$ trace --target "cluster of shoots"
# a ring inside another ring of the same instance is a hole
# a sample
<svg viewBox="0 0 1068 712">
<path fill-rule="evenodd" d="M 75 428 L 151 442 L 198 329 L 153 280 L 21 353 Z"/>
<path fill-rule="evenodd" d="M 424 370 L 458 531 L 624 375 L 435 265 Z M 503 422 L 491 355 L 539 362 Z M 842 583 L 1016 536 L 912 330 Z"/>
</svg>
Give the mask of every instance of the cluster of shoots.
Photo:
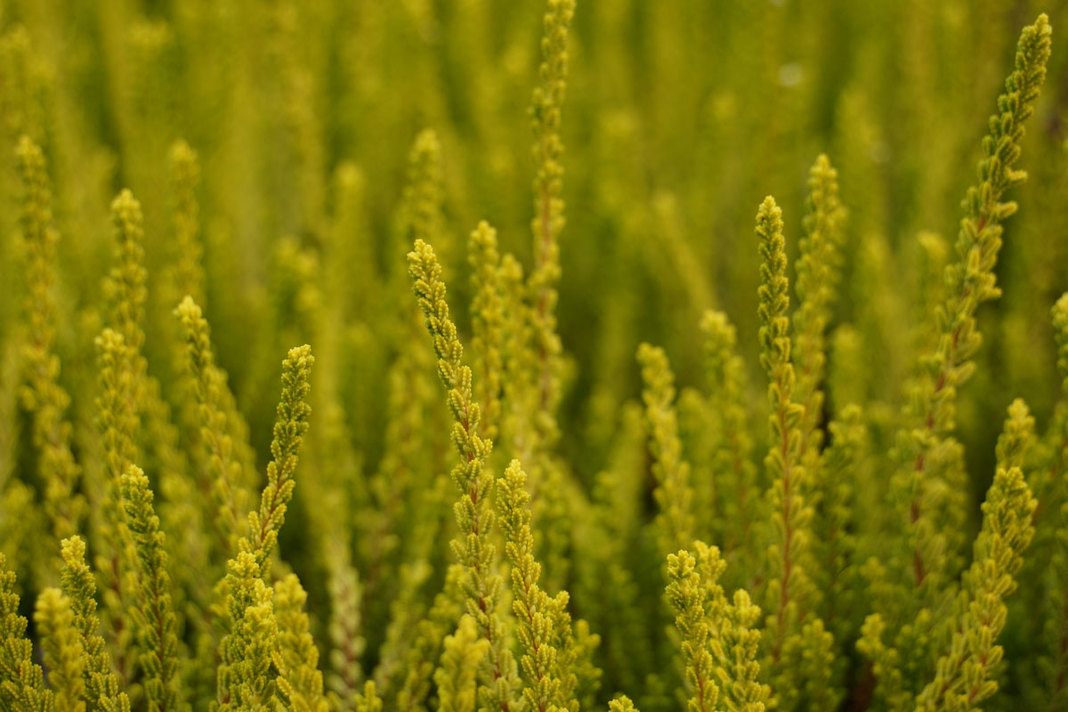
<svg viewBox="0 0 1068 712">
<path fill-rule="evenodd" d="M 24 29 L 0 14 L 0 139 L 12 139 L 0 196 L 18 209 L 0 257 L 17 266 L 14 306 L 0 308 L 0 712 L 542 712 L 1068 709 L 1068 294 L 1028 315 L 1042 336 L 1012 366 L 1041 383 L 1060 380 L 1036 409 L 996 388 L 986 342 L 1012 338 L 1018 322 L 987 317 L 986 303 L 1030 286 L 1012 268 L 998 274 L 1004 242 L 1023 265 L 1036 248 L 1008 232 L 1051 53 L 1051 26 L 1046 14 L 1021 30 L 1010 69 L 976 153 L 953 244 L 931 231 L 888 240 L 887 194 L 921 218 L 935 216 L 941 177 L 901 159 L 896 184 L 876 186 L 873 106 L 844 91 L 835 139 L 784 169 L 798 188 L 745 206 L 745 234 L 723 242 L 745 250 L 723 285 L 704 270 L 705 248 L 687 234 L 684 188 L 626 204 L 647 181 L 636 162 L 662 160 L 636 126 L 643 121 L 680 175 L 716 185 L 716 198 L 748 194 L 710 178 L 710 155 L 731 155 L 733 132 L 763 130 L 780 139 L 798 126 L 757 116 L 741 104 L 801 100 L 788 93 L 805 76 L 790 62 L 777 67 L 778 89 L 795 98 L 773 100 L 766 88 L 722 85 L 705 98 L 690 92 L 680 77 L 669 28 L 682 56 L 706 39 L 717 60 L 765 77 L 766 67 L 742 56 L 785 37 L 784 21 L 726 12 L 723 37 L 688 26 L 686 4 L 545 0 L 538 44 L 516 39 L 499 2 L 302 4 L 280 0 L 239 19 L 234 8 L 175 3 L 170 17 L 142 16 L 122 3 L 72 10 L 69 24 L 13 3 Z M 380 150 L 368 107 L 417 102 L 426 127 L 411 138 L 406 168 Z M 65 59 L 30 38 L 60 36 L 88 18 L 97 23 L 106 58 L 70 77 L 46 70 Z M 688 111 L 715 118 L 711 137 L 689 152 L 662 126 Z M 532 90 L 525 157 L 509 150 L 511 86 Z M 934 80 L 910 63 L 902 131 L 929 117 L 913 100 Z M 78 112 L 93 72 L 107 74 L 114 90 L 102 106 Z M 120 160 L 115 167 L 91 146 L 94 121 L 107 123 Z M 922 38 L 943 15 L 918 9 L 902 27 Z M 794 155 L 751 154 L 781 188 L 775 167 Z M 624 48 L 648 44 L 657 64 L 644 68 Z M 628 107 L 627 91 L 638 86 L 655 98 L 649 107 Z M 530 199 L 510 204 L 512 174 L 522 175 Z M 483 142 L 485 154 L 456 151 L 465 142 Z M 906 195 L 919 180 L 933 195 Z"/>
</svg>

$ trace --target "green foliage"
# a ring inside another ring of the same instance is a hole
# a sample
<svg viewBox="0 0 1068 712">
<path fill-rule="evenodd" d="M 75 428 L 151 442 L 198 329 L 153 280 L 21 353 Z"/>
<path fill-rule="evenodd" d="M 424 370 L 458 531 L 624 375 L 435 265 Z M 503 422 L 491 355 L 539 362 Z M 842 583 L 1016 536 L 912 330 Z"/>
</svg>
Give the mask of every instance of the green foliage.
<svg viewBox="0 0 1068 712">
<path fill-rule="evenodd" d="M 716 581 L 725 567 L 717 551 L 705 549 L 709 556 L 702 562 L 703 576 L 699 574 L 694 556 L 685 550 L 668 555 L 667 564 L 668 583 L 666 598 L 676 613 L 675 624 L 681 639 L 681 648 L 686 678 L 691 694 L 688 705 L 691 712 L 705 712 L 716 709 L 720 693 L 713 670 L 715 663 L 710 648 L 711 639 L 714 633 L 713 622 L 723 617 L 722 592 Z"/>
<path fill-rule="evenodd" d="M 1068 705 L 1068 256 L 1068 149 L 1064 92 L 1040 90 L 1068 70 L 1050 30 L 1068 16 L 1063 2 L 1019 31 L 1030 2 L 687 2 L 683 0 L 197 2 L 5 0 L 0 15 L 0 226 L 0 526 L 0 712 L 256 711 L 540 712 L 1064 710 Z M 985 130 L 976 107 L 995 106 Z"/>
<path fill-rule="evenodd" d="M 1002 660 L 1003 650 L 995 642 L 1005 622 L 1006 608 L 1002 600 L 1016 588 L 1014 577 L 1021 565 L 1023 552 L 1033 537 L 1032 517 L 1036 504 L 1018 467 L 999 469 L 983 507 L 984 525 L 976 541 L 973 564 L 964 575 L 949 649 L 939 658 L 936 675 L 917 698 L 917 710 L 972 710 L 995 693 L 998 687 L 991 672 Z"/>
<path fill-rule="evenodd" d="M 56 703 L 60 709 L 67 709 L 77 712 L 85 712 L 84 664 L 85 658 L 80 638 L 74 627 L 74 619 L 70 601 L 56 588 L 47 588 L 39 595 L 34 615 L 34 622 L 39 628 L 43 651 L 43 661 L 48 671 L 48 684 L 55 692 Z"/>
<path fill-rule="evenodd" d="M 472 288 L 474 293 L 471 306 L 472 315 L 473 349 L 479 356 L 479 389 L 486 436 L 491 439 L 496 437 L 500 415 L 500 403 L 503 364 L 501 351 L 503 335 L 502 295 L 500 289 L 500 257 L 498 252 L 496 231 L 484 221 L 471 233 L 468 244 L 469 262 L 472 272 Z"/>
<path fill-rule="evenodd" d="M 219 654 L 217 700 L 220 710 L 267 709 L 270 699 L 274 696 L 276 683 L 272 674 L 272 656 L 277 644 L 277 623 L 275 619 L 271 590 L 264 581 L 255 555 L 248 551 L 242 551 L 228 562 L 224 587 L 228 619 L 228 634 L 221 639 Z"/>
<path fill-rule="evenodd" d="M 248 497 L 246 487 L 249 477 L 238 450 L 244 427 L 226 388 L 226 377 L 215 364 L 210 339 L 209 327 L 199 307 L 187 296 L 177 308 L 176 314 L 185 330 L 187 369 L 192 379 L 200 425 L 200 439 L 204 452 L 194 459 L 200 472 L 199 485 L 201 489 L 210 488 L 215 503 L 207 518 L 217 528 L 217 547 L 227 553 L 233 551 L 240 531 L 240 513 L 247 505 Z"/>
<path fill-rule="evenodd" d="M 473 712 L 476 708 L 476 675 L 489 644 L 487 640 L 479 638 L 474 621 L 471 617 L 465 615 L 460 621 L 455 633 L 446 638 L 440 666 L 434 675 L 439 697 L 439 709 L 445 712 Z"/>
<path fill-rule="evenodd" d="M 711 417 L 708 429 L 714 436 L 712 469 L 715 474 L 713 486 L 734 496 L 720 497 L 715 502 L 720 521 L 714 532 L 724 543 L 725 555 L 746 554 L 747 548 L 743 545 L 748 539 L 759 516 L 759 498 L 757 474 L 752 455 L 753 444 L 745 400 L 744 365 L 736 350 L 736 330 L 723 312 L 708 311 L 703 317 L 700 326 L 705 339 L 705 364 L 707 387 L 709 393 L 707 409 Z M 751 561 L 737 567 L 744 570 Z"/>
<path fill-rule="evenodd" d="M 332 614 L 329 626 L 330 650 L 330 672 L 326 684 L 331 693 L 337 697 L 339 705 L 349 706 L 354 704 L 362 671 L 359 664 L 366 643 L 360 635 L 361 622 L 359 578 L 351 565 L 343 567 L 339 565 L 328 583 L 332 604 Z"/>
<path fill-rule="evenodd" d="M 63 540 L 61 547 L 62 565 L 61 574 L 63 595 L 70 600 L 70 605 L 73 612 L 73 624 L 80 637 L 81 647 L 85 654 L 83 676 L 87 708 L 105 710 L 109 712 L 130 712 L 130 701 L 127 693 L 120 688 L 120 680 L 113 670 L 112 656 L 101 633 L 95 598 L 96 586 L 92 572 L 85 561 L 86 543 L 77 535 Z"/>
<path fill-rule="evenodd" d="M 127 528 L 133 538 L 137 561 L 137 602 L 134 617 L 139 654 L 139 663 L 145 679 L 143 683 L 148 707 L 152 712 L 182 709 L 178 689 L 178 654 L 177 625 L 171 598 L 171 581 L 168 571 L 168 561 L 165 549 L 166 537 L 160 530 L 160 523 L 153 506 L 153 498 L 148 479 L 140 468 L 132 464 L 122 476 L 120 489 Z"/>
<path fill-rule="evenodd" d="M 939 646 L 952 642 L 945 636 L 958 634 L 939 621 L 935 635 L 923 635 L 920 631 L 931 624 L 936 611 L 951 604 L 963 558 L 961 531 L 968 517 L 962 496 L 965 480 L 962 449 L 955 437 L 958 390 L 976 369 L 972 359 L 981 344 L 974 313 L 981 303 L 1000 296 L 993 269 L 1002 240 L 1002 221 L 1016 211 L 1015 203 L 1001 201 L 1005 190 L 1024 179 L 1024 173 L 1013 167 L 1019 156 L 1024 121 L 1032 114 L 1050 52 L 1050 28 L 1044 14 L 1020 35 L 1014 69 L 1006 83 L 982 146 L 984 155 L 978 169 L 979 184 L 968 189 L 956 249 L 956 261 L 946 266 L 944 300 L 936 309 L 937 342 L 932 351 L 923 355 L 891 458 L 897 464 L 891 479 L 891 497 L 900 509 L 903 537 L 891 555 L 890 588 L 883 594 L 882 574 L 875 574 L 875 614 L 900 630 L 889 648 L 866 634 L 861 643 L 882 659 L 875 665 L 913 667 L 926 672 L 940 655 Z M 887 669 L 883 675 L 896 681 L 885 688 L 887 704 L 894 708 L 921 692 L 913 680 L 897 679 L 900 673 Z M 941 704 L 940 694 L 927 687 L 920 699 L 925 704 Z M 871 618 L 864 626 L 873 634 L 876 621 Z M 897 657 L 908 649 L 911 660 Z"/>
<path fill-rule="evenodd" d="M 542 61 L 539 70 L 539 82 L 534 91 L 531 110 L 535 140 L 533 152 L 537 167 L 534 185 L 534 216 L 532 223 L 534 238 L 534 266 L 528 281 L 533 294 L 532 326 L 538 363 L 537 387 L 539 411 L 544 416 L 535 421 L 550 446 L 556 437 L 555 413 L 560 397 L 559 370 L 562 347 L 557 330 L 556 306 L 558 298 L 556 288 L 561 272 L 558 240 L 565 223 L 563 193 L 562 141 L 560 129 L 568 66 L 568 35 L 575 9 L 575 0 L 549 0 L 544 18 L 544 26 L 541 44 Z"/>
<path fill-rule="evenodd" d="M 33 645 L 25 636 L 27 621 L 18 613 L 19 597 L 15 590 L 15 575 L 6 568 L 6 561 L 0 558 L 0 676 L 0 702 L 5 710 L 26 710 L 30 712 L 51 712 L 54 708 L 54 694 L 45 687 L 42 668 L 33 661 Z"/>
<path fill-rule="evenodd" d="M 248 538 L 243 538 L 239 546 L 239 551 L 251 551 L 259 568 L 263 569 L 274 550 L 295 485 L 295 476 L 299 455 L 308 426 L 310 408 L 307 402 L 310 388 L 310 372 L 315 360 L 308 345 L 291 348 L 282 364 L 282 390 L 277 409 L 270 450 L 272 458 L 267 468 L 267 481 L 261 494 L 259 508 L 248 514 Z"/>
<path fill-rule="evenodd" d="M 173 187 L 173 213 L 176 262 L 173 267 L 174 291 L 176 295 L 188 296 L 195 302 L 204 302 L 205 278 L 202 257 L 203 249 L 199 239 L 199 208 L 196 192 L 200 176 L 200 168 L 197 153 L 184 141 L 178 141 L 171 147 L 170 158 Z"/>
<path fill-rule="evenodd" d="M 824 404 L 823 382 L 825 378 L 826 358 L 825 333 L 832 317 L 842 259 L 841 252 L 844 212 L 838 197 L 837 172 L 831 165 L 826 155 L 821 154 L 809 172 L 807 210 L 803 222 L 805 233 L 800 245 L 801 256 L 797 265 L 797 291 L 799 303 L 793 319 L 796 332 L 794 360 L 797 365 L 796 399 L 804 408 L 801 430 L 802 437 L 801 452 L 810 469 L 817 467 L 810 459 L 819 452 L 821 432 L 818 427 Z"/>
<path fill-rule="evenodd" d="M 657 527 L 660 550 L 664 554 L 692 540 L 694 525 L 692 506 L 693 493 L 690 481 L 690 465 L 682 459 L 682 445 L 679 437 L 677 418 L 674 406 L 675 394 L 674 377 L 663 350 L 643 343 L 639 348 L 637 357 L 642 369 L 643 395 L 646 411 L 646 425 L 650 440 L 649 450 L 654 460 L 653 470 L 657 483 L 655 494 L 659 507 Z"/>
<path fill-rule="evenodd" d="M 956 260 L 946 268 L 945 300 L 937 309 L 937 322 L 940 332 L 934 352 L 924 357 L 920 380 L 909 414 L 919 427 L 910 422 L 902 434 L 898 455 L 905 471 L 894 475 L 912 494 L 908 515 L 917 540 L 910 565 L 915 584 L 921 587 L 929 576 L 935 576 L 935 586 L 952 570 L 952 551 L 946 559 L 924 548 L 943 548 L 928 515 L 937 513 L 941 503 L 928 507 L 923 493 L 943 479 L 952 487 L 953 466 L 938 456 L 955 427 L 956 413 L 955 393 L 976 368 L 971 360 L 981 343 L 974 315 L 979 305 L 1000 295 L 993 269 L 1002 243 L 1003 221 L 1017 211 L 1015 203 L 1001 201 L 1006 190 L 1024 179 L 1026 174 L 1013 167 L 1019 156 L 1024 122 L 1031 116 L 1045 73 L 1050 51 L 1050 27 L 1044 14 L 1021 34 L 1013 71 L 1006 80 L 1004 93 L 998 98 L 997 111 L 989 120 L 989 134 L 981 141 L 984 155 L 978 166 L 979 183 L 969 188 L 963 201 L 964 213 L 955 247 Z M 929 460 L 950 470 L 928 472 Z"/>
<path fill-rule="evenodd" d="M 291 574 L 274 583 L 274 608 L 279 630 L 278 653 L 276 664 L 279 669 L 278 685 L 289 709 L 305 712 L 322 712 L 329 709 L 323 693 L 323 677 L 318 668 L 318 651 L 311 635 L 308 617 L 304 610 L 307 596 L 295 575 Z"/>
<path fill-rule="evenodd" d="M 667 598 L 675 613 L 675 624 L 679 632 L 686 675 L 692 696 L 689 701 L 690 710 L 724 709 L 734 712 L 760 712 L 768 705 L 770 689 L 759 681 L 760 665 L 758 658 L 762 634 L 754 628 L 761 614 L 744 589 L 737 590 L 732 601 L 728 600 L 718 581 L 726 567 L 718 549 L 698 541 L 693 544 L 694 553 L 684 550 L 668 556 L 668 575 Z"/>
<path fill-rule="evenodd" d="M 540 587 L 541 566 L 535 558 L 526 476 L 517 460 L 512 460 L 503 477 L 497 481 L 495 495 L 498 511 L 497 515 L 505 541 L 505 553 L 511 568 L 513 608 L 518 624 L 518 637 L 524 651 L 521 661 L 524 697 L 531 708 L 540 710 L 577 708 L 577 702 L 570 698 L 573 686 L 565 684 L 572 671 L 561 665 L 567 651 L 561 649 L 570 636 L 571 619 L 567 611 L 568 597 L 565 591 L 552 598 Z"/>
<path fill-rule="evenodd" d="M 25 321 L 27 325 L 24 360 L 27 376 L 23 395 L 24 407 L 33 413 L 33 435 L 35 448 L 39 451 L 39 472 L 44 485 L 45 505 L 57 541 L 76 532 L 83 500 L 75 490 L 81 472 L 71 451 L 71 426 L 64 414 L 71 400 L 59 381 L 60 361 L 54 351 L 56 336 L 56 308 L 54 292 L 57 232 L 52 224 L 51 193 L 42 151 L 30 138 L 21 137 L 16 153 L 22 188 L 20 224 L 26 259 Z"/>
<path fill-rule="evenodd" d="M 441 279 L 441 267 L 430 245 L 417 238 L 414 250 L 408 254 L 409 269 L 438 361 L 438 372 L 447 393 L 447 402 L 454 420 L 452 439 L 459 455 L 459 462 L 453 467 L 452 478 L 460 495 L 453 509 L 459 533 L 452 543 L 453 554 L 465 568 L 464 587 L 467 610 L 479 626 L 480 634 L 491 645 L 488 654 L 489 679 L 480 679 L 480 704 L 510 709 L 518 692 L 514 658 L 503 642 L 498 604 L 501 582 L 494 566 L 494 547 L 488 534 L 494 526 L 494 516 L 488 501 L 493 478 L 485 469 L 485 460 L 492 449 L 492 441 L 480 436 L 480 408 L 473 398 L 471 369 L 463 362 L 463 350 L 445 298 L 445 286 Z"/>
<path fill-rule="evenodd" d="M 771 507 L 772 543 L 769 549 L 770 577 L 767 584 L 767 621 L 765 631 L 769 652 L 767 663 L 780 706 L 787 709 L 830 708 L 837 704 L 830 680 L 833 638 L 819 617 L 820 593 L 813 583 L 812 532 L 813 509 L 808 500 L 812 488 L 804 460 L 806 405 L 793 400 L 796 383 L 792 357 L 792 340 L 789 333 L 787 264 L 781 210 L 769 195 L 757 212 L 756 229 L 762 259 L 759 298 L 761 361 L 768 378 L 771 445 L 764 463 L 772 483 L 768 498 Z"/>
</svg>

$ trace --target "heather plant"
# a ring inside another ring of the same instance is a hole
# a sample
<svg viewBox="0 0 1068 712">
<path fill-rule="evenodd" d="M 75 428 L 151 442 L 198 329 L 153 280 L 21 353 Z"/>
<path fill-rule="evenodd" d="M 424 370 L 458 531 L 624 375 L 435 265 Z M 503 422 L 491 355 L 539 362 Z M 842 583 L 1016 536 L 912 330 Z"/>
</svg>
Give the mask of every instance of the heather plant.
<svg viewBox="0 0 1068 712">
<path fill-rule="evenodd" d="M 709 2 L 618 0 L 326 2 L 0 0 L 0 247 L 0 619 L 0 712 L 358 711 L 535 712 L 1068 710 L 1068 253 L 1059 238 L 1068 230 L 1067 60 L 1051 42 L 1068 9 L 1036 2 Z"/>
</svg>

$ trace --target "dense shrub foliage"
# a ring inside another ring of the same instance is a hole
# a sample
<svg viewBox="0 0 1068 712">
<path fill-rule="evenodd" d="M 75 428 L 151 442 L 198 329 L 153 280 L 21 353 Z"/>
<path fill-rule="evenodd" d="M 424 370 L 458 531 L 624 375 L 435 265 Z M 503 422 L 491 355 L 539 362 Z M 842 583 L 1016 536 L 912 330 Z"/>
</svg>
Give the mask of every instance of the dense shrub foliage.
<svg viewBox="0 0 1068 712">
<path fill-rule="evenodd" d="M 322 0 L 0 0 L 0 235 L 0 708 L 2 712 L 237 710 L 656 711 L 1068 709 L 1068 293 L 1067 60 L 1051 50 L 1052 28 L 1068 11 L 1027 2 L 627 0 Z"/>
</svg>

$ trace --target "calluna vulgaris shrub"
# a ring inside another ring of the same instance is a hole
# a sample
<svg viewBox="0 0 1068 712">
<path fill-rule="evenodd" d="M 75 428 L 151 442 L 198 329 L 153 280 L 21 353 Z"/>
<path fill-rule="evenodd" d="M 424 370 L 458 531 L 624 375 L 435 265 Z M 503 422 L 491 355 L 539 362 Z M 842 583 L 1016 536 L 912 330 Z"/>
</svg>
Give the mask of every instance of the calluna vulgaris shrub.
<svg viewBox="0 0 1068 712">
<path fill-rule="evenodd" d="M 3 0 L 0 12 L 0 285 L 0 711 L 355 710 L 695 710 L 1068 710 L 1068 293 L 1068 83 L 1068 57 L 1051 54 L 1051 26 L 1068 12 L 1027 1 L 908 1 L 546 0 L 332 0 Z"/>
</svg>

